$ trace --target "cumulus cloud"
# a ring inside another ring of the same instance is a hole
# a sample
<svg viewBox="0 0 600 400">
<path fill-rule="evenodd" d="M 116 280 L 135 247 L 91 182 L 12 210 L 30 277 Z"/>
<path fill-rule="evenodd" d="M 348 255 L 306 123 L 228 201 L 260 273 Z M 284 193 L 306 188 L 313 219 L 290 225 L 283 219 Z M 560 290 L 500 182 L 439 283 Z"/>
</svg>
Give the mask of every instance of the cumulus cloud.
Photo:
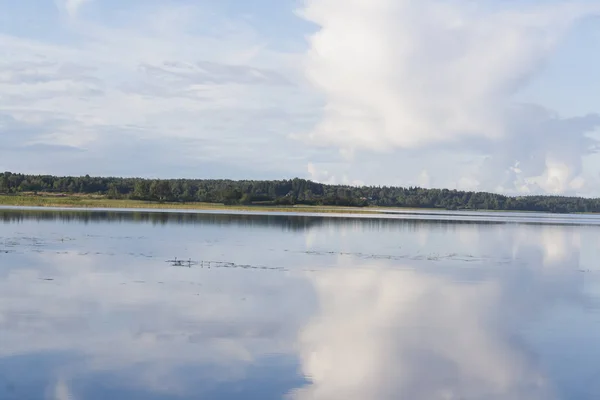
<svg viewBox="0 0 600 400">
<path fill-rule="evenodd" d="M 379 0 L 374 2 L 329 0 L 307 0 L 301 15 L 319 26 L 319 30 L 310 39 L 310 48 L 306 57 L 306 72 L 309 78 L 328 97 L 324 119 L 310 135 L 316 140 L 351 147 L 384 148 L 389 146 L 414 147 L 442 141 L 451 142 L 463 137 L 478 136 L 496 138 L 504 136 L 504 114 L 511 97 L 542 65 L 566 29 L 579 18 L 600 9 L 571 3 L 526 10 L 490 11 L 466 1 L 399 1 Z"/>
<path fill-rule="evenodd" d="M 559 193 L 582 188 L 581 158 L 590 152 L 593 143 L 586 135 L 600 125 L 600 116 L 592 115 L 578 119 L 564 120 L 548 110 L 515 104 L 514 97 L 543 67 L 566 32 L 580 19 L 600 11 L 598 4 L 575 2 L 555 2 L 532 6 L 494 5 L 464 1 L 376 1 L 306 0 L 300 15 L 317 25 L 317 31 L 310 37 L 304 65 L 307 78 L 326 98 L 322 119 L 306 137 L 312 143 L 352 150 L 386 150 L 436 148 L 454 146 L 462 151 L 474 151 L 494 159 L 497 164 L 478 172 L 480 176 L 465 176 L 463 180 L 476 188 L 511 190 L 519 189 Z M 502 176 L 481 175 L 485 173 L 505 175 L 516 162 L 520 163 L 522 186 L 511 182 L 507 188 Z M 535 154 L 536 167 L 524 168 L 531 162 L 529 150 Z"/>
<path fill-rule="evenodd" d="M 357 186 L 361 186 L 365 184 L 363 181 L 355 179 L 350 179 L 347 174 L 334 175 L 322 166 L 317 165 L 314 163 L 310 162 L 307 164 L 308 178 L 313 181 L 328 184 L 335 184 Z"/>
<path fill-rule="evenodd" d="M 600 125 L 600 115 L 592 114 L 586 116 L 569 118 L 560 118 L 556 113 L 542 107 L 530 105 L 526 106 L 513 107 L 513 111 L 506 137 L 494 143 L 479 143 L 479 150 L 488 156 L 472 179 L 494 182 L 493 189 L 502 192 L 573 194 L 582 189 L 584 185 L 592 183 L 584 178 L 583 157 L 595 153 L 598 149 L 598 141 L 589 135 Z"/>
</svg>

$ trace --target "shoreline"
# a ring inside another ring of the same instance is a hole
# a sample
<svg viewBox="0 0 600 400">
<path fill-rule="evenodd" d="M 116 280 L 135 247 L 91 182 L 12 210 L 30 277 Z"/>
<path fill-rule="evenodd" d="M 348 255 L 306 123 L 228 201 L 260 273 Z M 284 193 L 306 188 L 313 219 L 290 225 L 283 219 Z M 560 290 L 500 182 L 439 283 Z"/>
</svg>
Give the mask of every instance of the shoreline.
<svg viewBox="0 0 600 400">
<path fill-rule="evenodd" d="M 298 205 L 294 206 L 254 205 L 226 205 L 218 203 L 200 203 L 196 202 L 190 203 L 155 202 L 135 200 L 110 199 L 98 197 L 72 196 L 61 197 L 57 196 L 22 196 L 0 195 L 0 207 L 27 207 L 54 209 L 120 209 L 168 211 L 226 211 L 257 212 L 314 213 L 358 214 L 379 215 L 385 214 L 381 210 L 357 207 L 329 206 L 318 206 Z"/>
<path fill-rule="evenodd" d="M 542 218 L 550 216 L 557 218 L 568 216 L 598 216 L 598 213 L 553 213 L 537 211 L 517 210 L 450 210 L 439 208 L 410 208 L 369 206 L 365 207 L 296 205 L 289 206 L 265 205 L 252 204 L 226 205 L 219 203 L 192 202 L 188 203 L 170 202 L 158 202 L 124 199 L 110 199 L 103 196 L 89 195 L 12 195 L 0 194 L 0 209 L 5 209 L 68 210 L 107 210 L 117 210 L 167 212 L 191 212 L 196 211 L 232 213 L 238 212 L 245 213 L 285 213 L 308 214 L 337 214 L 382 217 L 387 217 L 407 215 L 452 216 L 486 216 L 493 219 L 519 215 L 531 218 Z"/>
</svg>

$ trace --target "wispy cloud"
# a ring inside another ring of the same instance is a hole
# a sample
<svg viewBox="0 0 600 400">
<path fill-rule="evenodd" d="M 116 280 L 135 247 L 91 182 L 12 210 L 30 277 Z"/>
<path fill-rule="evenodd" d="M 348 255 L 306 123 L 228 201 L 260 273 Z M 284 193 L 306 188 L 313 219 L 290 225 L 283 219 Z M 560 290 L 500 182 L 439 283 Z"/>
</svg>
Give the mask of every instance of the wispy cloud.
<svg viewBox="0 0 600 400">
<path fill-rule="evenodd" d="M 186 162 L 190 170 L 207 161 L 232 167 L 221 171 L 227 177 L 241 165 L 248 165 L 265 153 L 261 149 L 268 143 L 283 145 L 275 155 L 295 146 L 284 137 L 294 124 L 304 124 L 308 96 L 288 76 L 294 68 L 282 68 L 286 58 L 264 48 L 257 34 L 242 22 L 229 21 L 220 27 L 198 28 L 198 23 L 211 19 L 211 13 L 199 6 L 174 4 L 160 6 L 152 5 L 131 9 L 124 6 L 113 25 L 91 18 L 70 23 L 66 29 L 67 40 L 56 41 L 5 35 L 0 37 L 0 42 L 9 54 L 0 64 L 0 112 L 23 124 L 43 127 L 21 144 L 35 144 L 70 146 L 96 152 L 110 143 L 117 147 L 130 148 L 129 143 L 156 148 L 161 146 L 164 153 L 186 154 L 175 158 Z M 253 162 L 256 171 L 247 171 L 251 174 L 280 172 L 278 156 L 269 162 Z M 44 126 L 57 118 L 71 123 L 64 123 L 50 131 Z M 61 3 L 61 7 L 74 11 L 83 2 Z M 305 167 L 305 162 L 297 161 L 296 166 Z M 164 171 L 174 169 L 165 164 Z"/>
</svg>

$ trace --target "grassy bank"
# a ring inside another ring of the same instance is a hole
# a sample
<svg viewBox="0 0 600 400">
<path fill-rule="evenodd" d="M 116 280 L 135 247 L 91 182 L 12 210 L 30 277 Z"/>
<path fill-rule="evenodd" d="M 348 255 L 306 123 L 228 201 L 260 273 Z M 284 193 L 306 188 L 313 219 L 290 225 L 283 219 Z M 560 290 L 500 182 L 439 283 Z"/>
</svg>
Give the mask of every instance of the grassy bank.
<svg viewBox="0 0 600 400">
<path fill-rule="evenodd" d="M 140 209 L 171 209 L 194 210 L 221 210 L 263 212 L 297 212 L 320 213 L 356 213 L 373 214 L 378 212 L 369 209 L 353 207 L 286 206 L 238 205 L 227 205 L 212 203 L 164 203 L 123 199 L 110 199 L 103 196 L 67 195 L 0 195 L 0 206 L 43 207 L 88 208 L 117 208 Z"/>
</svg>

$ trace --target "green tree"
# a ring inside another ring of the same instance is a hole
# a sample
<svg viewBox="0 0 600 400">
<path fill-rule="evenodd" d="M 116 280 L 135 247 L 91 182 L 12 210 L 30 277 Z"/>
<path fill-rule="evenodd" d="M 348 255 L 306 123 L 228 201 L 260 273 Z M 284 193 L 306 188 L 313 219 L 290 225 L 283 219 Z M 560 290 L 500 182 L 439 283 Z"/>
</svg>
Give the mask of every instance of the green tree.
<svg viewBox="0 0 600 400">
<path fill-rule="evenodd" d="M 164 180 L 153 180 L 150 186 L 150 194 L 152 198 L 157 200 L 161 202 L 164 202 L 168 200 L 171 193 L 170 190 L 170 185 L 168 181 Z"/>
<path fill-rule="evenodd" d="M 120 193 L 116 185 L 114 184 L 110 184 L 108 189 L 107 196 L 108 198 L 113 199 L 117 199 L 121 197 Z"/>
<path fill-rule="evenodd" d="M 150 186 L 147 180 L 139 180 L 135 182 L 134 189 L 132 197 L 135 199 L 142 200 L 146 200 L 150 199 Z"/>
</svg>

